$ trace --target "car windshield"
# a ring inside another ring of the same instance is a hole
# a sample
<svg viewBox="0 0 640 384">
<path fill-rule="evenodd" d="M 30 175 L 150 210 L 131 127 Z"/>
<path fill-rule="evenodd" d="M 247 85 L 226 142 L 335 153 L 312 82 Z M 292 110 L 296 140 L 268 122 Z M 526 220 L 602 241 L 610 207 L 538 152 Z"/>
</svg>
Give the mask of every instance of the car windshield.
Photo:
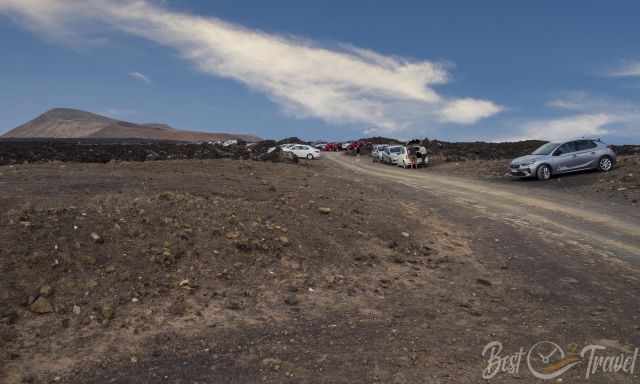
<svg viewBox="0 0 640 384">
<path fill-rule="evenodd" d="M 535 155 L 548 155 L 560 145 L 557 143 L 548 143 L 543 145 L 537 149 L 531 154 Z"/>
<path fill-rule="evenodd" d="M 395 153 L 400 153 L 401 151 L 401 147 L 393 147 L 389 149 L 390 152 Z"/>
</svg>

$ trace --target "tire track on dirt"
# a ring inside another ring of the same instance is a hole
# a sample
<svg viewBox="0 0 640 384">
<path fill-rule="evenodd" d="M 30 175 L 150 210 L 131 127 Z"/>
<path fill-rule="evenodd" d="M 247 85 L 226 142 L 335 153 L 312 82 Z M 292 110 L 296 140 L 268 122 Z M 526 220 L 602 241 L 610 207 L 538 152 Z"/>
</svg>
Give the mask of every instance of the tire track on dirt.
<svg viewBox="0 0 640 384">
<path fill-rule="evenodd" d="M 640 225 L 629 218 L 622 218 L 591 210 L 584 207 L 574 206 L 556 202 L 539 196 L 522 195 L 529 192 L 523 189 L 522 194 L 501 189 L 497 186 L 477 180 L 468 180 L 455 177 L 418 172 L 408 173 L 404 170 L 369 163 L 366 158 L 357 159 L 336 154 L 328 154 L 327 159 L 340 166 L 360 174 L 390 180 L 446 198 L 457 204 L 476 209 L 488 216 L 498 217 L 507 216 L 523 218 L 516 225 L 525 228 L 534 230 L 544 237 L 576 244 L 576 238 L 585 248 L 601 250 L 602 255 L 611 256 L 618 256 L 640 264 Z"/>
</svg>

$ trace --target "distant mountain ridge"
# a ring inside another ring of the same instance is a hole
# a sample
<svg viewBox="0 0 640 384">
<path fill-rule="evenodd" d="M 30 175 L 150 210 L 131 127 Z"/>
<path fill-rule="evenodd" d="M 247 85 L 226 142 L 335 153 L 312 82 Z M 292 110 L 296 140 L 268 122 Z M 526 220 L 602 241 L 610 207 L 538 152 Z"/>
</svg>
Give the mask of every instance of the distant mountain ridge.
<svg viewBox="0 0 640 384">
<path fill-rule="evenodd" d="M 119 120 L 80 110 L 65 108 L 55 108 L 24 124 L 6 133 L 0 137 L 5 138 L 72 138 L 139 139 L 185 141 L 210 141 L 236 139 L 252 142 L 261 141 L 259 137 L 249 134 L 215 133 L 179 130 L 165 124 L 154 123 L 138 124 Z"/>
</svg>

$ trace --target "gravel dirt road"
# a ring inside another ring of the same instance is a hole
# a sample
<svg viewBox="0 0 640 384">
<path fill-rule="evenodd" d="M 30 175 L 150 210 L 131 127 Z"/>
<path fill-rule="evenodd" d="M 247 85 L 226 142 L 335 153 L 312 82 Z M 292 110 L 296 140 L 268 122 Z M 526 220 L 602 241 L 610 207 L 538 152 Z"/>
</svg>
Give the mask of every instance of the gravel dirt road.
<svg viewBox="0 0 640 384">
<path fill-rule="evenodd" d="M 529 183 L 502 183 L 498 185 L 478 179 L 451 176 L 430 172 L 429 168 L 418 170 L 409 170 L 373 163 L 366 157 L 359 158 L 328 153 L 328 159 L 350 170 L 372 177 L 381 178 L 408 186 L 417 190 L 423 190 L 432 195 L 445 196 L 455 204 L 473 207 L 481 214 L 537 233 L 543 238 L 572 244 L 601 252 L 604 256 L 621 257 L 633 262 L 640 263 L 640 210 L 613 201 L 589 199 L 553 188 L 543 189 L 543 184 L 530 189 Z"/>
<path fill-rule="evenodd" d="M 490 342 L 501 342 L 503 358 L 548 339 L 568 351 L 591 344 L 607 346 L 600 354 L 631 354 L 640 345 L 638 251 L 638 213 L 625 207 L 596 201 L 575 202 L 567 195 L 529 193 L 520 185 L 497 187 L 489 183 L 371 164 L 369 159 L 329 154 L 324 160 L 292 164 L 223 160 L 93 164 L 55 163 L 0 167 L 0 244 L 0 339 L 1 383 L 479 383 L 484 375 L 493 373 L 490 383 L 539 383 L 528 368 L 526 356 L 509 372 L 494 372 L 483 349 Z M 626 383 L 638 381 L 638 374 L 597 372 L 588 381 L 596 383 Z M 560 376 L 567 382 L 584 381 L 587 360 Z M 530 362 L 541 371 L 541 360 L 534 354 Z"/>
</svg>

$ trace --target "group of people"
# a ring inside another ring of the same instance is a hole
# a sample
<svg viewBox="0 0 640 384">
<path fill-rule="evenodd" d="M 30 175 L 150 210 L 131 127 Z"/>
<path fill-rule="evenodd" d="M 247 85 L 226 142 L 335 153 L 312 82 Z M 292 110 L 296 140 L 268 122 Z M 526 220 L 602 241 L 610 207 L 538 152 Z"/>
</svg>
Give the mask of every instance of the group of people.
<svg viewBox="0 0 640 384">
<path fill-rule="evenodd" d="M 410 161 L 409 164 L 409 168 L 418 168 L 418 159 L 427 157 L 427 151 L 425 147 L 424 146 L 416 147 L 412 146 L 408 146 L 407 149 L 408 153 L 408 157 Z"/>
</svg>

